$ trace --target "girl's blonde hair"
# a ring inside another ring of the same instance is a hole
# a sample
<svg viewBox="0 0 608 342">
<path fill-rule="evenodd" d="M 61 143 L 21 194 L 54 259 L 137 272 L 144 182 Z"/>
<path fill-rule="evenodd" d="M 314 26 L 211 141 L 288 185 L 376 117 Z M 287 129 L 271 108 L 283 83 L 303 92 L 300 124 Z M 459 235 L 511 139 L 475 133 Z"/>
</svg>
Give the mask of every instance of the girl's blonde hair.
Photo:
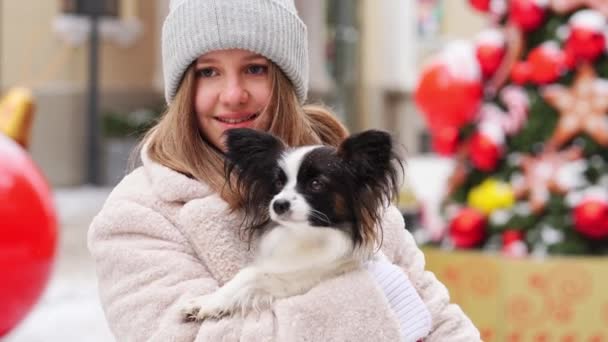
<svg viewBox="0 0 608 342">
<path fill-rule="evenodd" d="M 180 173 L 203 182 L 219 194 L 233 209 L 240 208 L 244 199 L 227 185 L 222 152 L 205 140 L 202 136 L 193 106 L 195 78 L 194 68 L 192 64 L 187 70 L 172 102 L 160 120 L 143 138 L 140 148 L 146 147 L 148 156 L 153 160 Z M 316 105 L 300 105 L 298 101 L 292 84 L 279 68 L 271 62 L 269 70 L 272 90 L 270 102 L 265 110 L 272 115 L 268 132 L 278 137 L 290 146 L 298 146 L 314 144 L 325 144 L 337 147 L 348 134 L 347 129 L 324 107 Z"/>
</svg>

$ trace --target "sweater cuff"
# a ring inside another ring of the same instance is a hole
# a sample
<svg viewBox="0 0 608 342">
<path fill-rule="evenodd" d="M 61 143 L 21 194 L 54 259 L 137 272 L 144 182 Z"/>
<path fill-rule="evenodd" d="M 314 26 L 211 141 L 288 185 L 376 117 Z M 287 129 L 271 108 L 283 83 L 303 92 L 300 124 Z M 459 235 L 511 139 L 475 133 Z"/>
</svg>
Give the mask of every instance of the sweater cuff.
<svg viewBox="0 0 608 342">
<path fill-rule="evenodd" d="M 371 261 L 366 264 L 367 270 L 382 290 L 390 306 L 397 317 L 400 324 L 402 340 L 408 342 L 414 342 L 422 339 L 430 333 L 432 321 L 430 312 L 405 274 L 399 267 L 389 262 L 381 261 Z"/>
</svg>

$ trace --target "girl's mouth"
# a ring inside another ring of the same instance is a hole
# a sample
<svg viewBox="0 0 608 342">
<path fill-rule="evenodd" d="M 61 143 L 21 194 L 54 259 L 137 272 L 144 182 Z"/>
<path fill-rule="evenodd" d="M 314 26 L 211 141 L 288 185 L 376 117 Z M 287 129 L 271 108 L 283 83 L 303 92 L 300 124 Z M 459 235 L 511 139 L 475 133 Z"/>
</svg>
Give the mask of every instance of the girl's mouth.
<svg viewBox="0 0 608 342">
<path fill-rule="evenodd" d="M 250 114 L 250 115 L 238 118 L 215 117 L 213 118 L 221 123 L 233 125 L 244 123 L 246 122 L 255 120 L 261 114 L 258 112 Z"/>
</svg>

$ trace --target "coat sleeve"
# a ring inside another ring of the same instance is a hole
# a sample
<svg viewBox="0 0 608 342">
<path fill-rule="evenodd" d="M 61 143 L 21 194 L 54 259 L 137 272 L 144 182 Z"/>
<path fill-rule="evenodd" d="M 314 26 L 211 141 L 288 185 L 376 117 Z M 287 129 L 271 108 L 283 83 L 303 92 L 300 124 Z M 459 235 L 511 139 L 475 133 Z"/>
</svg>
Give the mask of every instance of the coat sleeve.
<svg viewBox="0 0 608 342">
<path fill-rule="evenodd" d="M 386 300 L 366 271 L 362 270 L 349 273 L 324 282 L 303 295 L 278 300 L 271 309 L 251 313 L 245 317 L 230 317 L 198 323 L 184 323 L 180 311 L 181 303 L 190 298 L 210 293 L 216 289 L 218 284 L 198 258 L 184 235 L 158 212 L 131 201 L 122 200 L 108 203 L 92 223 L 88 238 L 89 249 L 96 263 L 101 300 L 107 321 L 115 337 L 119 341 L 285 341 L 395 341 L 399 339 L 399 326 Z"/>
<path fill-rule="evenodd" d="M 199 329 L 196 325 L 183 323 L 179 311 L 179 304 L 182 300 L 213 291 L 217 287 L 217 283 L 196 257 L 185 239 L 176 228 L 160 214 L 151 209 L 127 200 L 119 200 L 107 204 L 92 222 L 88 236 L 88 246 L 96 265 L 100 297 L 109 327 L 118 341 L 194 341 Z"/>
<path fill-rule="evenodd" d="M 425 341 L 441 341 L 462 342 L 481 341 L 479 331 L 458 305 L 451 303 L 448 291 L 444 285 L 438 280 L 432 272 L 425 270 L 425 258 L 412 236 L 406 229 L 403 217 L 396 207 L 390 206 L 385 214 L 382 226 L 384 233 L 382 249 L 391 262 L 401 267 L 405 272 L 423 300 L 427 305 L 432 317 L 432 327 L 431 332 Z"/>
</svg>

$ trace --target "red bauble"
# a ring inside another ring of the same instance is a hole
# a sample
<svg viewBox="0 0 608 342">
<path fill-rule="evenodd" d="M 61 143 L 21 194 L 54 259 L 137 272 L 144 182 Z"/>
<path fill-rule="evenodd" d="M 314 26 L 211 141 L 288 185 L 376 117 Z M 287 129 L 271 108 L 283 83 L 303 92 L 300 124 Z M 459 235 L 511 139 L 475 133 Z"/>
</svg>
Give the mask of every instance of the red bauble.
<svg viewBox="0 0 608 342">
<path fill-rule="evenodd" d="M 482 98 L 482 92 L 483 90 L 481 80 L 473 77 L 462 77 L 455 75 L 445 63 L 436 62 L 429 65 L 422 70 L 421 76 L 415 92 L 415 99 L 417 104 L 426 117 L 426 121 L 432 131 L 445 127 L 459 128 L 471 122 L 475 115 Z"/>
<path fill-rule="evenodd" d="M 527 255 L 528 251 L 527 247 L 523 240 L 523 232 L 520 230 L 512 229 L 508 229 L 503 232 L 502 237 L 503 244 L 501 248 L 503 255 L 510 257 L 522 257 Z"/>
<path fill-rule="evenodd" d="M 493 32 L 488 32 L 487 35 L 480 37 L 476 47 L 476 56 L 483 75 L 485 77 L 491 77 L 496 72 L 504 58 L 506 51 L 503 39 L 501 42 L 500 36 L 496 36 L 493 40 L 491 36 L 496 34 Z"/>
<path fill-rule="evenodd" d="M 0 288 L 0 337 L 5 335 L 23 319 L 40 296 L 49 277 L 52 263 L 55 254 L 57 235 L 56 218 L 51 200 L 52 196 L 45 181 L 32 161 L 24 150 L 11 140 L 0 133 L 0 225 L 2 229 L 0 237 L 0 276 L 2 284 Z"/>
<path fill-rule="evenodd" d="M 600 56 L 603 54 L 606 48 L 606 39 L 604 33 L 583 28 L 573 28 L 566 42 L 565 47 L 566 51 L 571 54 L 577 60 L 589 61 L 593 62 Z"/>
<path fill-rule="evenodd" d="M 576 67 L 578 63 L 578 59 L 573 51 L 566 49 L 564 52 L 564 64 L 566 69 L 568 70 L 572 70 Z"/>
<path fill-rule="evenodd" d="M 522 241 L 523 241 L 523 232 L 520 230 L 513 229 L 509 229 L 504 231 L 502 235 L 503 245 L 508 245 L 515 242 Z"/>
<path fill-rule="evenodd" d="M 555 44 L 551 43 L 545 43 L 534 49 L 530 53 L 528 57 L 528 64 L 529 62 L 531 72 L 530 77 L 531 81 L 537 84 L 547 84 L 556 81 L 566 69 L 565 53 Z"/>
<path fill-rule="evenodd" d="M 493 171 L 496 167 L 502 155 L 502 150 L 501 146 L 497 145 L 493 139 L 481 132 L 477 132 L 470 138 L 469 145 L 469 157 L 474 167 L 481 171 L 488 172 Z"/>
<path fill-rule="evenodd" d="M 469 0 L 470 5 L 476 9 L 484 13 L 489 12 L 490 8 L 490 0 Z"/>
<path fill-rule="evenodd" d="M 454 246 L 458 248 L 471 248 L 476 246 L 485 238 L 486 232 L 486 217 L 475 209 L 469 208 L 464 208 L 459 212 L 450 223 L 449 228 L 449 233 Z"/>
<path fill-rule="evenodd" d="M 537 1 L 533 0 L 511 0 L 509 3 L 509 19 L 523 30 L 526 31 L 533 31 L 541 26 L 545 18 L 545 8 L 539 6 Z"/>
<path fill-rule="evenodd" d="M 532 73 L 530 65 L 528 62 L 517 62 L 513 67 L 510 74 L 511 79 L 514 83 L 519 85 L 523 85 L 529 81 Z"/>
<path fill-rule="evenodd" d="M 573 212 L 575 228 L 578 232 L 592 239 L 600 239 L 608 237 L 608 205 L 605 201 L 594 199 L 587 199 L 576 206 Z"/>
<path fill-rule="evenodd" d="M 432 147 L 434 151 L 441 155 L 449 156 L 453 155 L 456 151 L 458 146 L 459 138 L 459 130 L 453 127 L 442 127 L 433 132 L 432 141 Z"/>
</svg>

